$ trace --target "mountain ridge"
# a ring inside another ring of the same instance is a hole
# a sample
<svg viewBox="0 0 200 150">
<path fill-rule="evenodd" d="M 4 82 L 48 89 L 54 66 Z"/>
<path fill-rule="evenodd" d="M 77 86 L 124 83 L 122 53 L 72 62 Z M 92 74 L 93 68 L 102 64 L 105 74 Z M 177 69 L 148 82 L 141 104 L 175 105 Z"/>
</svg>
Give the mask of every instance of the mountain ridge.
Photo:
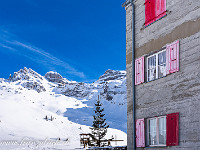
<svg viewBox="0 0 200 150">
<path fill-rule="evenodd" d="M 66 135 L 69 134 L 69 137 L 77 140 L 79 137 L 77 134 L 90 132 L 88 127 L 92 125 L 93 117 L 93 108 L 98 95 L 100 95 L 100 99 L 105 110 L 105 117 L 111 128 L 108 136 L 115 134 L 126 139 L 126 116 L 126 72 L 124 71 L 107 70 L 98 80 L 92 83 L 87 83 L 72 81 L 62 77 L 59 73 L 51 71 L 42 76 L 30 68 L 28 68 L 20 69 L 7 79 L 1 78 L 0 81 L 0 135 L 9 139 L 25 136 L 30 133 L 34 137 L 43 137 L 47 136 L 52 137 L 59 136 L 67 138 Z M 63 125 L 63 121 L 66 124 L 71 124 L 74 126 L 67 125 L 75 131 L 76 131 L 76 135 L 71 135 L 71 129 Z M 50 122 L 45 120 L 44 120 L 45 116 L 49 117 L 58 118 Z M 23 118 L 26 113 L 28 118 L 28 122 L 33 122 L 31 124 L 27 123 Z M 37 131 L 31 128 L 32 124 L 36 125 Z M 46 128 L 51 127 L 53 131 L 46 130 Z M 20 121 L 16 122 L 17 117 Z M 63 128 L 63 132 L 59 130 Z M 42 133 L 38 131 L 42 129 Z M 5 113 L 9 110 L 10 113 Z M 23 121 L 23 124 L 19 123 Z M 30 126 L 29 128 L 26 124 Z M 72 142 L 71 145 L 73 147 Z"/>
</svg>

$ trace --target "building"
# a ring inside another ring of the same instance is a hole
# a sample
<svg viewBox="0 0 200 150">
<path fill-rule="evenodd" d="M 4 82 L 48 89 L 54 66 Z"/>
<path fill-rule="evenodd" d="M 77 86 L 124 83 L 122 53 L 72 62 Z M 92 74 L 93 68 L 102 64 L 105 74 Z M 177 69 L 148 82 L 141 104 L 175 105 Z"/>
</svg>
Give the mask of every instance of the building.
<svg viewBox="0 0 200 150">
<path fill-rule="evenodd" d="M 128 123 L 127 128 L 128 150 L 136 149 L 148 149 L 152 150 L 165 149 L 172 150 L 176 149 L 181 150 L 200 150 L 200 0 L 127 0 L 123 5 L 126 11 L 126 59 L 127 81 L 127 117 Z"/>
</svg>

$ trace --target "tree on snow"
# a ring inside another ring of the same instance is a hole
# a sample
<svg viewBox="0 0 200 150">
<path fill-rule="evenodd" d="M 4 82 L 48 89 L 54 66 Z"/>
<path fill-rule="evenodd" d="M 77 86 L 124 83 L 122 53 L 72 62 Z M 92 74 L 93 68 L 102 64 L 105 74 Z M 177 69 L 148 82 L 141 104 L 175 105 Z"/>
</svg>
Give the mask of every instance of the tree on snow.
<svg viewBox="0 0 200 150">
<path fill-rule="evenodd" d="M 92 141 L 92 145 L 100 147 L 104 146 L 102 139 L 106 134 L 107 133 L 107 129 L 109 126 L 105 121 L 107 120 L 103 118 L 105 114 L 103 114 L 104 108 L 101 108 L 103 104 L 100 102 L 99 97 L 98 95 L 98 99 L 95 105 L 95 115 L 93 117 L 94 119 L 92 127 L 90 128 L 92 133 L 91 132 Z"/>
</svg>

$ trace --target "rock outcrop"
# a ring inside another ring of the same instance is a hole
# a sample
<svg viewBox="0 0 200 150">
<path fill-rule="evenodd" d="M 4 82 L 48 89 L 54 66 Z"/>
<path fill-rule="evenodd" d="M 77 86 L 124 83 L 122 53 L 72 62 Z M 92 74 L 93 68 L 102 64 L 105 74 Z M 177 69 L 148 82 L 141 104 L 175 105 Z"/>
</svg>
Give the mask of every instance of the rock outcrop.
<svg viewBox="0 0 200 150">
<path fill-rule="evenodd" d="M 99 77 L 99 81 L 103 81 L 103 82 L 111 80 L 118 80 L 116 79 L 120 80 L 126 77 L 126 72 L 124 71 L 120 71 L 112 70 L 108 69 L 103 75 Z"/>
<path fill-rule="evenodd" d="M 14 72 L 13 76 L 10 75 L 8 80 L 11 82 L 17 82 L 17 84 L 21 84 L 21 86 L 30 90 L 33 89 L 31 90 L 36 90 L 38 92 L 42 92 L 47 90 L 45 88 L 43 84 L 42 86 L 43 77 L 39 74 L 31 69 L 32 68 L 27 69 L 25 66 L 24 69 L 20 69 L 18 72 Z"/>
<path fill-rule="evenodd" d="M 28 80 L 34 77 L 35 78 L 39 78 L 37 79 L 43 80 L 42 76 L 36 72 L 31 69 L 32 68 L 27 69 L 25 66 L 24 69 L 20 69 L 18 72 L 14 72 L 14 73 L 13 77 L 9 77 L 9 79 L 11 79 L 13 81 L 24 80 Z"/>
<path fill-rule="evenodd" d="M 45 75 L 45 78 L 50 82 L 58 83 L 65 84 L 64 78 L 58 73 L 57 72 L 49 71 L 51 72 L 47 72 Z"/>
<path fill-rule="evenodd" d="M 67 96 L 78 98 L 82 98 L 91 99 L 96 96 L 95 94 L 101 95 L 102 98 L 108 100 L 108 101 L 112 101 L 114 98 L 115 97 L 121 97 L 123 101 L 126 101 L 126 72 L 124 71 L 107 70 L 98 80 L 91 84 L 79 82 L 66 82 L 64 86 L 59 86 L 54 89 L 54 91 Z"/>
</svg>

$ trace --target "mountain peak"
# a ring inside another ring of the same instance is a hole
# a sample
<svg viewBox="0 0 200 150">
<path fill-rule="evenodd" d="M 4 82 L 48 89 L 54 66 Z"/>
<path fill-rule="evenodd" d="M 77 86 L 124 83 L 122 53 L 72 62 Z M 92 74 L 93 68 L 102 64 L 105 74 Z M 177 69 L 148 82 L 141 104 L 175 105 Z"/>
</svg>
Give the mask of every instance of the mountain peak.
<svg viewBox="0 0 200 150">
<path fill-rule="evenodd" d="M 10 75 L 8 81 L 15 82 L 17 81 L 16 85 L 20 84 L 21 86 L 30 90 L 31 89 L 35 90 L 39 93 L 40 92 L 46 91 L 46 90 L 42 83 L 43 81 L 43 77 L 39 74 L 30 68 L 28 70 L 25 66 L 24 69 L 20 69 L 18 72 L 14 72 L 13 76 Z"/>
<path fill-rule="evenodd" d="M 45 74 L 45 78 L 50 82 L 52 82 L 64 84 L 66 79 L 62 77 L 59 73 L 52 71 L 50 71 Z"/>
<path fill-rule="evenodd" d="M 104 81 L 113 80 L 120 79 L 118 80 L 125 78 L 126 76 L 126 71 L 120 71 L 108 69 L 109 70 L 105 71 L 105 73 L 101 76 L 99 77 L 99 81 Z"/>
<path fill-rule="evenodd" d="M 24 80 L 28 80 L 32 78 L 32 77 L 41 79 L 42 80 L 43 80 L 41 75 L 36 72 L 30 68 L 28 70 L 25 66 L 24 69 L 20 69 L 18 72 L 14 72 L 13 77 L 9 77 L 9 79 L 13 81 Z"/>
</svg>

